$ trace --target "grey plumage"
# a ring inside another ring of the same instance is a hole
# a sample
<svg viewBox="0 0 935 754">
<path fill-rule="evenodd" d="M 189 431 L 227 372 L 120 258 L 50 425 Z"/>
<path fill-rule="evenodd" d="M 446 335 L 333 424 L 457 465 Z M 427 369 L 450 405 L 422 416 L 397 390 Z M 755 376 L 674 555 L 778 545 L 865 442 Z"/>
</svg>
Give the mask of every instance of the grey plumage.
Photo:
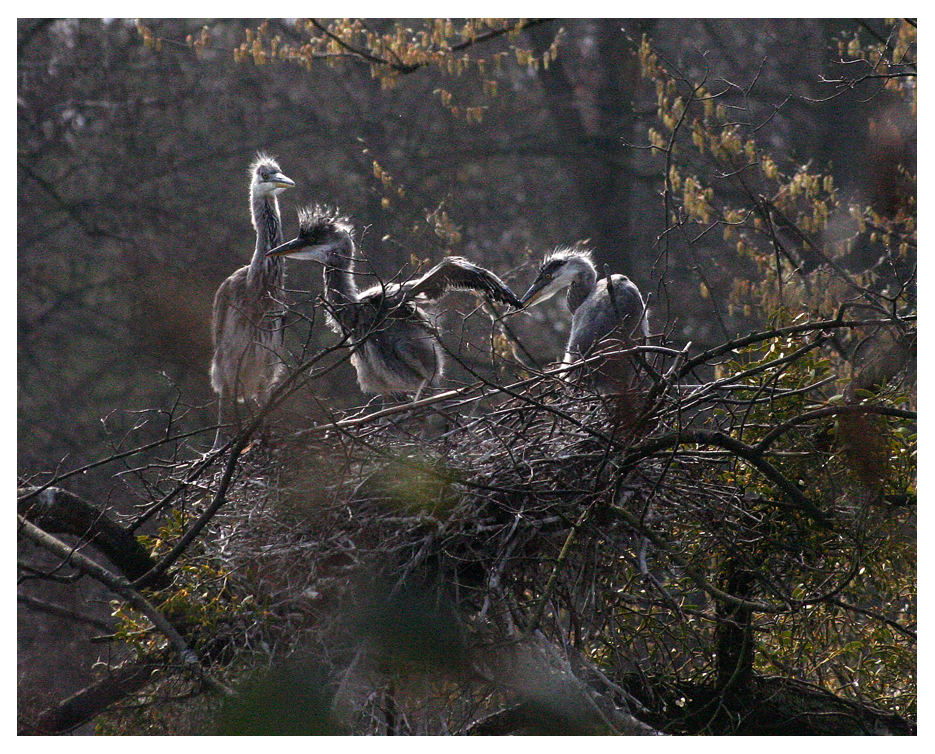
<svg viewBox="0 0 935 754">
<path fill-rule="evenodd" d="M 265 256 L 267 251 L 283 241 L 277 194 L 295 183 L 283 174 L 277 162 L 263 153 L 249 166 L 251 219 L 256 232 L 256 245 L 250 264 L 238 269 L 219 286 L 214 298 L 212 332 L 215 349 L 210 371 L 212 387 L 219 394 L 218 430 L 213 449 L 224 445 L 226 433 L 223 426 L 236 421 L 235 403 L 250 400 L 261 404 L 283 374 L 283 316 L 281 300 L 284 277 L 283 265 L 280 259 Z"/>
<path fill-rule="evenodd" d="M 354 347 L 351 358 L 362 392 L 386 395 L 420 393 L 424 387 L 435 385 L 443 374 L 445 365 L 444 354 L 428 316 L 417 304 L 438 299 L 450 290 L 465 290 L 479 292 L 497 301 L 519 307 L 520 303 L 513 292 L 494 274 L 459 257 L 448 257 L 419 278 L 400 283 L 380 283 L 360 291 L 354 279 L 356 249 L 351 222 L 326 208 L 318 206 L 299 210 L 299 236 L 269 252 L 270 257 L 285 256 L 316 261 L 324 265 L 324 296 L 329 324 Z"/>
<path fill-rule="evenodd" d="M 641 343 L 649 334 L 648 320 L 643 299 L 636 285 L 624 275 L 614 274 L 609 277 L 610 288 L 607 275 L 599 277 L 589 250 L 562 248 L 547 255 L 540 266 L 536 279 L 522 298 L 523 305 L 527 307 L 546 300 L 566 288 L 566 303 L 573 316 L 563 362 L 570 364 L 587 357 L 595 351 L 601 341 L 611 336 L 617 339 L 625 346 Z M 625 374 L 612 381 L 618 383 L 625 381 Z"/>
</svg>

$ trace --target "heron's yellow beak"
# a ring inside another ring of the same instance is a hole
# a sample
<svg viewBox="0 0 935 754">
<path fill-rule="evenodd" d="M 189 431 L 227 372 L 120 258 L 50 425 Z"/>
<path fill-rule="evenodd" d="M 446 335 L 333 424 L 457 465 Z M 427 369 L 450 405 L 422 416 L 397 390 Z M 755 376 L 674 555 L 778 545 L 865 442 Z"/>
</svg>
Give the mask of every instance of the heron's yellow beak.
<svg viewBox="0 0 935 754">
<path fill-rule="evenodd" d="M 295 259 L 315 261 L 327 265 L 331 253 L 341 248 L 340 243 L 336 242 L 318 243 L 312 242 L 300 236 L 272 249 L 266 253 L 266 257 L 274 257 L 285 256 Z"/>
<path fill-rule="evenodd" d="M 308 244 L 300 237 L 298 237 L 282 244 L 266 252 L 265 256 L 269 257 L 282 256 L 287 256 L 297 253 L 303 249 L 307 248 Z"/>
<path fill-rule="evenodd" d="M 525 293 L 521 299 L 522 308 L 527 308 L 535 304 L 546 297 L 547 292 L 546 281 L 540 280 L 536 280 Z"/>
<path fill-rule="evenodd" d="M 295 185 L 294 181 L 281 172 L 272 175 L 269 182 L 273 183 L 276 188 L 285 188 L 294 187 Z"/>
</svg>

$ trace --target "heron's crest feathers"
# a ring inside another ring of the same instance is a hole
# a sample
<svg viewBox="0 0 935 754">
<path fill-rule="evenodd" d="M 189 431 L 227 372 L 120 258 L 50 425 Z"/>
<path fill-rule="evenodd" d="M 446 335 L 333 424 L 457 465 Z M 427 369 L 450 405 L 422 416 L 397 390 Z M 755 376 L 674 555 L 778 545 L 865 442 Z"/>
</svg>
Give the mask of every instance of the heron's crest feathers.
<svg viewBox="0 0 935 754">
<path fill-rule="evenodd" d="M 573 259 L 579 259 L 593 267 L 594 263 L 592 251 L 585 247 L 577 246 L 572 247 L 559 247 L 545 255 L 539 267 L 539 272 L 551 267 L 553 268 L 565 263 Z"/>
<path fill-rule="evenodd" d="M 269 171 L 281 172 L 281 168 L 275 158 L 263 151 L 258 151 L 253 161 L 248 168 L 248 174 L 252 176 L 261 168 L 265 168 Z"/>
<path fill-rule="evenodd" d="M 341 215 L 338 208 L 315 204 L 298 209 L 299 236 L 313 242 L 324 237 L 329 234 L 338 233 L 345 233 L 353 236 L 354 228 L 348 217 Z"/>
</svg>

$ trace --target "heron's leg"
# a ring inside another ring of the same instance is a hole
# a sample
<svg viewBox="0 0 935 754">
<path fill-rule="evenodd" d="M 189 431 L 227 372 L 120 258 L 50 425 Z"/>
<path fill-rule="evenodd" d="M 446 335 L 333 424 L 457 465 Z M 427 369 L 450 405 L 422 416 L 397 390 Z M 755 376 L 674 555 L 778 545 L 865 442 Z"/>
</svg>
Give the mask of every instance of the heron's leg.
<svg viewBox="0 0 935 754">
<path fill-rule="evenodd" d="M 235 418 L 233 408 L 233 400 L 229 390 L 225 385 L 220 392 L 218 404 L 218 426 L 212 451 L 218 450 L 225 445 L 229 437 L 233 427 L 228 425 L 233 425 Z"/>
<path fill-rule="evenodd" d="M 429 412 L 422 420 L 422 428 L 420 433 L 422 441 L 430 441 L 445 436 L 455 422 L 453 418 L 436 404 L 428 406 Z M 411 400 L 413 404 L 422 397 L 423 393 L 427 393 L 432 380 L 426 379 L 421 384 L 415 395 Z"/>
<path fill-rule="evenodd" d="M 430 380 L 426 379 L 420 385 L 415 395 L 412 400 L 413 403 L 419 400 L 422 394 Z"/>
<path fill-rule="evenodd" d="M 262 420 L 253 439 L 257 443 L 265 446 L 269 445 L 272 434 L 271 417 L 268 413 Z M 262 409 L 268 398 L 269 393 L 267 392 L 255 397 L 252 403 L 252 410 L 254 417 Z"/>
</svg>

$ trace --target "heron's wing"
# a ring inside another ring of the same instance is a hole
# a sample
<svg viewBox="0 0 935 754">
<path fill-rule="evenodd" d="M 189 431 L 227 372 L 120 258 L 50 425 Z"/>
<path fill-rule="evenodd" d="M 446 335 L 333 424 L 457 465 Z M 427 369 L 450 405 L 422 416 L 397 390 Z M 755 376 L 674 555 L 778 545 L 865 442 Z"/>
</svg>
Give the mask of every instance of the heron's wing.
<svg viewBox="0 0 935 754">
<path fill-rule="evenodd" d="M 215 294 L 213 303 L 212 336 L 212 344 L 216 349 L 224 329 L 230 302 L 230 296 L 231 278 L 228 278 L 219 286 Z"/>
<path fill-rule="evenodd" d="M 495 274 L 460 257 L 448 257 L 428 271 L 425 275 L 403 284 L 402 288 L 407 297 L 421 295 L 430 300 L 437 300 L 451 290 L 461 290 L 479 292 L 494 300 L 517 308 L 521 307 L 520 301 L 509 287 Z"/>
<path fill-rule="evenodd" d="M 639 342 L 646 334 L 644 303 L 637 287 L 628 279 L 621 275 L 613 275 L 613 296 L 608 289 L 605 278 L 598 281 L 593 292 L 574 313 L 568 344 L 568 352 L 587 355 L 599 341 L 612 333 L 618 338 L 628 341 Z"/>
<path fill-rule="evenodd" d="M 370 286 L 360 291 L 357 298 L 358 301 L 363 302 L 371 299 L 384 298 L 394 298 L 401 290 L 403 286 L 399 283 L 395 282 L 381 282 Z"/>
<path fill-rule="evenodd" d="M 610 306 L 615 312 L 627 338 L 637 339 L 648 334 L 648 323 L 644 301 L 637 286 L 624 275 L 613 275 L 612 293 L 605 288 L 604 294 L 607 298 Z"/>
</svg>

